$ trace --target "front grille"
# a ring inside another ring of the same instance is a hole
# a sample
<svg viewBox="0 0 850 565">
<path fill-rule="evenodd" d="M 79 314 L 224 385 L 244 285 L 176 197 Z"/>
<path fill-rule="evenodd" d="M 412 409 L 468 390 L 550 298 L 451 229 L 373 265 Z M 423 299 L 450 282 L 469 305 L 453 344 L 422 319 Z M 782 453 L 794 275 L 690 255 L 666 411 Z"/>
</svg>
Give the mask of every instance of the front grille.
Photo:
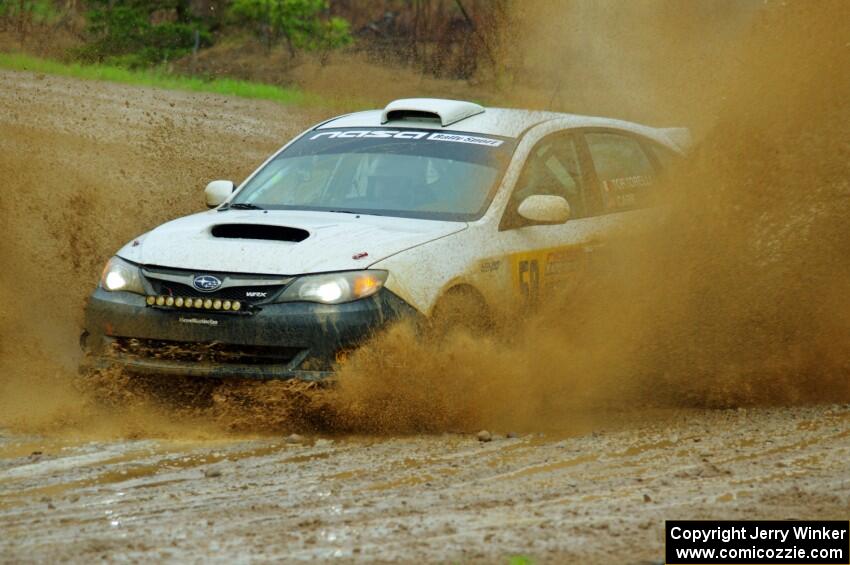
<svg viewBox="0 0 850 565">
<path fill-rule="evenodd" d="M 170 281 L 148 278 L 156 295 L 192 297 L 237 300 L 254 304 L 263 302 L 275 297 L 284 285 L 260 286 L 247 286 L 229 287 L 213 292 L 200 292 L 192 286 Z"/>
<path fill-rule="evenodd" d="M 250 346 L 225 344 L 217 342 L 189 342 L 132 338 L 115 338 L 111 345 L 114 354 L 145 359 L 158 359 L 166 361 L 208 363 L 262 365 L 282 365 L 290 363 L 302 350 L 298 348 L 270 346 Z"/>
</svg>

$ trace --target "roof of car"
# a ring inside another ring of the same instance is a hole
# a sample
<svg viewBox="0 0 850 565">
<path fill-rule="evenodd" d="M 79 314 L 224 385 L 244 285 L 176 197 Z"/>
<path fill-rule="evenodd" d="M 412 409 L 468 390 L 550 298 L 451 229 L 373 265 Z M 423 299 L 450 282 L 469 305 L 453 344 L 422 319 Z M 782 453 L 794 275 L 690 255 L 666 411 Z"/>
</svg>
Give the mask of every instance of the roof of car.
<svg viewBox="0 0 850 565">
<path fill-rule="evenodd" d="M 316 129 L 371 127 L 438 129 L 475 134 L 519 137 L 529 128 L 550 120 L 563 119 L 566 127 L 610 128 L 628 131 L 647 137 L 682 150 L 688 145 L 687 132 L 684 128 L 655 128 L 631 122 L 608 118 L 545 111 L 482 107 L 470 102 L 462 101 L 423 98 L 396 100 L 383 109 L 357 112 L 337 117 L 320 124 Z"/>
</svg>

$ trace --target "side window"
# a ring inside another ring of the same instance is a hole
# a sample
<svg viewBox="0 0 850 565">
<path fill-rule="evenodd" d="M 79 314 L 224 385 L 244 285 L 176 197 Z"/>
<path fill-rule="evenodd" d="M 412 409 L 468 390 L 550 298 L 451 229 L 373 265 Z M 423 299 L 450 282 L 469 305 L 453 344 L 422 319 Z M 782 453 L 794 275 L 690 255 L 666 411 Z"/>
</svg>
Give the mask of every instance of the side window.
<svg viewBox="0 0 850 565">
<path fill-rule="evenodd" d="M 571 207 L 571 218 L 579 218 L 585 216 L 585 206 L 582 188 L 582 176 L 577 151 L 572 135 L 555 134 L 540 141 L 531 152 L 519 177 L 502 223 L 502 229 L 510 229 L 529 225 L 528 221 L 518 215 L 517 210 L 521 202 L 526 198 L 533 195 L 552 195 L 564 197 Z"/>
<path fill-rule="evenodd" d="M 656 182 L 656 171 L 638 139 L 615 133 L 592 132 L 585 135 L 587 143 L 600 186 L 602 197 L 602 206 L 605 213 L 623 211 L 646 206 L 651 203 L 653 189 Z"/>
<path fill-rule="evenodd" d="M 669 149 L 660 145 L 653 144 L 651 148 L 652 153 L 654 154 L 660 165 L 662 174 L 665 174 L 676 167 L 682 161 L 682 157 L 680 155 Z"/>
</svg>

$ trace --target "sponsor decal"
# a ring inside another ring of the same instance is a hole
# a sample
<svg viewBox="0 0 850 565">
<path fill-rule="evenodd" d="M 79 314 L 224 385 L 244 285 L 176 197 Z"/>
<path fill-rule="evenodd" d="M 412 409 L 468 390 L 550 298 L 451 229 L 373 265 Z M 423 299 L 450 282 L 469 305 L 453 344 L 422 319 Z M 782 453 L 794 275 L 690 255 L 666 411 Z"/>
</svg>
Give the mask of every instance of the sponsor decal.
<svg viewBox="0 0 850 565">
<path fill-rule="evenodd" d="M 331 139 L 374 138 L 387 138 L 411 140 L 419 140 L 423 139 L 437 141 L 472 144 L 497 147 L 503 144 L 502 140 L 483 137 L 459 134 L 439 133 L 430 133 L 426 131 L 404 130 L 347 130 L 341 131 L 318 132 L 309 139 L 313 140 L 324 137 Z"/>
<path fill-rule="evenodd" d="M 330 139 L 371 138 L 417 139 L 421 139 L 427 136 L 428 132 L 419 131 L 379 130 L 347 130 L 345 131 L 321 132 L 312 136 L 309 140 L 314 140 L 321 137 L 326 137 Z"/>
<path fill-rule="evenodd" d="M 486 260 L 481 262 L 480 269 L 480 273 L 489 273 L 494 272 L 499 270 L 501 266 L 501 260 Z"/>
<path fill-rule="evenodd" d="M 503 141 L 495 139 L 457 134 L 435 133 L 428 137 L 429 140 L 445 141 L 450 142 L 473 144 L 495 147 L 502 145 Z"/>
<path fill-rule="evenodd" d="M 210 275 L 198 275 L 193 278 L 192 285 L 194 288 L 202 292 L 212 292 L 218 289 L 222 286 L 222 280 L 217 277 Z"/>
<path fill-rule="evenodd" d="M 564 274 L 570 274 L 575 268 L 574 264 L 582 258 L 577 249 L 570 249 L 568 250 L 562 250 L 549 253 L 546 258 L 545 268 L 544 272 L 546 276 L 554 276 Z"/>
<path fill-rule="evenodd" d="M 569 246 L 521 252 L 508 255 L 509 267 L 512 272 L 513 287 L 517 295 L 532 304 L 537 300 L 546 296 L 552 289 L 557 288 L 559 293 L 570 293 L 582 283 L 589 265 L 589 257 L 580 244 Z"/>
<path fill-rule="evenodd" d="M 188 318 L 180 317 L 179 320 L 180 323 L 194 324 L 198 324 L 212 326 L 217 326 L 220 322 L 217 320 L 212 319 L 194 318 Z"/>
<path fill-rule="evenodd" d="M 248 298 L 263 298 L 267 297 L 268 293 L 269 292 L 249 291 L 251 292 L 246 292 L 245 295 Z"/>
</svg>

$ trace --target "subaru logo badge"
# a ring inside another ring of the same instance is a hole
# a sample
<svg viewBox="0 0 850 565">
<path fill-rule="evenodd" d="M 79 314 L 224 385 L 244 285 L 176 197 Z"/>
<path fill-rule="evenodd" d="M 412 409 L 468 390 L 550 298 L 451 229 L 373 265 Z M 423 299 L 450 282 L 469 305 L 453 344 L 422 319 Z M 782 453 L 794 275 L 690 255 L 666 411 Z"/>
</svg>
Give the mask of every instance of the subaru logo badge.
<svg viewBox="0 0 850 565">
<path fill-rule="evenodd" d="M 212 292 L 220 288 L 222 285 L 221 279 L 211 275 L 198 275 L 193 278 L 192 286 L 199 291 L 204 292 Z"/>
</svg>

